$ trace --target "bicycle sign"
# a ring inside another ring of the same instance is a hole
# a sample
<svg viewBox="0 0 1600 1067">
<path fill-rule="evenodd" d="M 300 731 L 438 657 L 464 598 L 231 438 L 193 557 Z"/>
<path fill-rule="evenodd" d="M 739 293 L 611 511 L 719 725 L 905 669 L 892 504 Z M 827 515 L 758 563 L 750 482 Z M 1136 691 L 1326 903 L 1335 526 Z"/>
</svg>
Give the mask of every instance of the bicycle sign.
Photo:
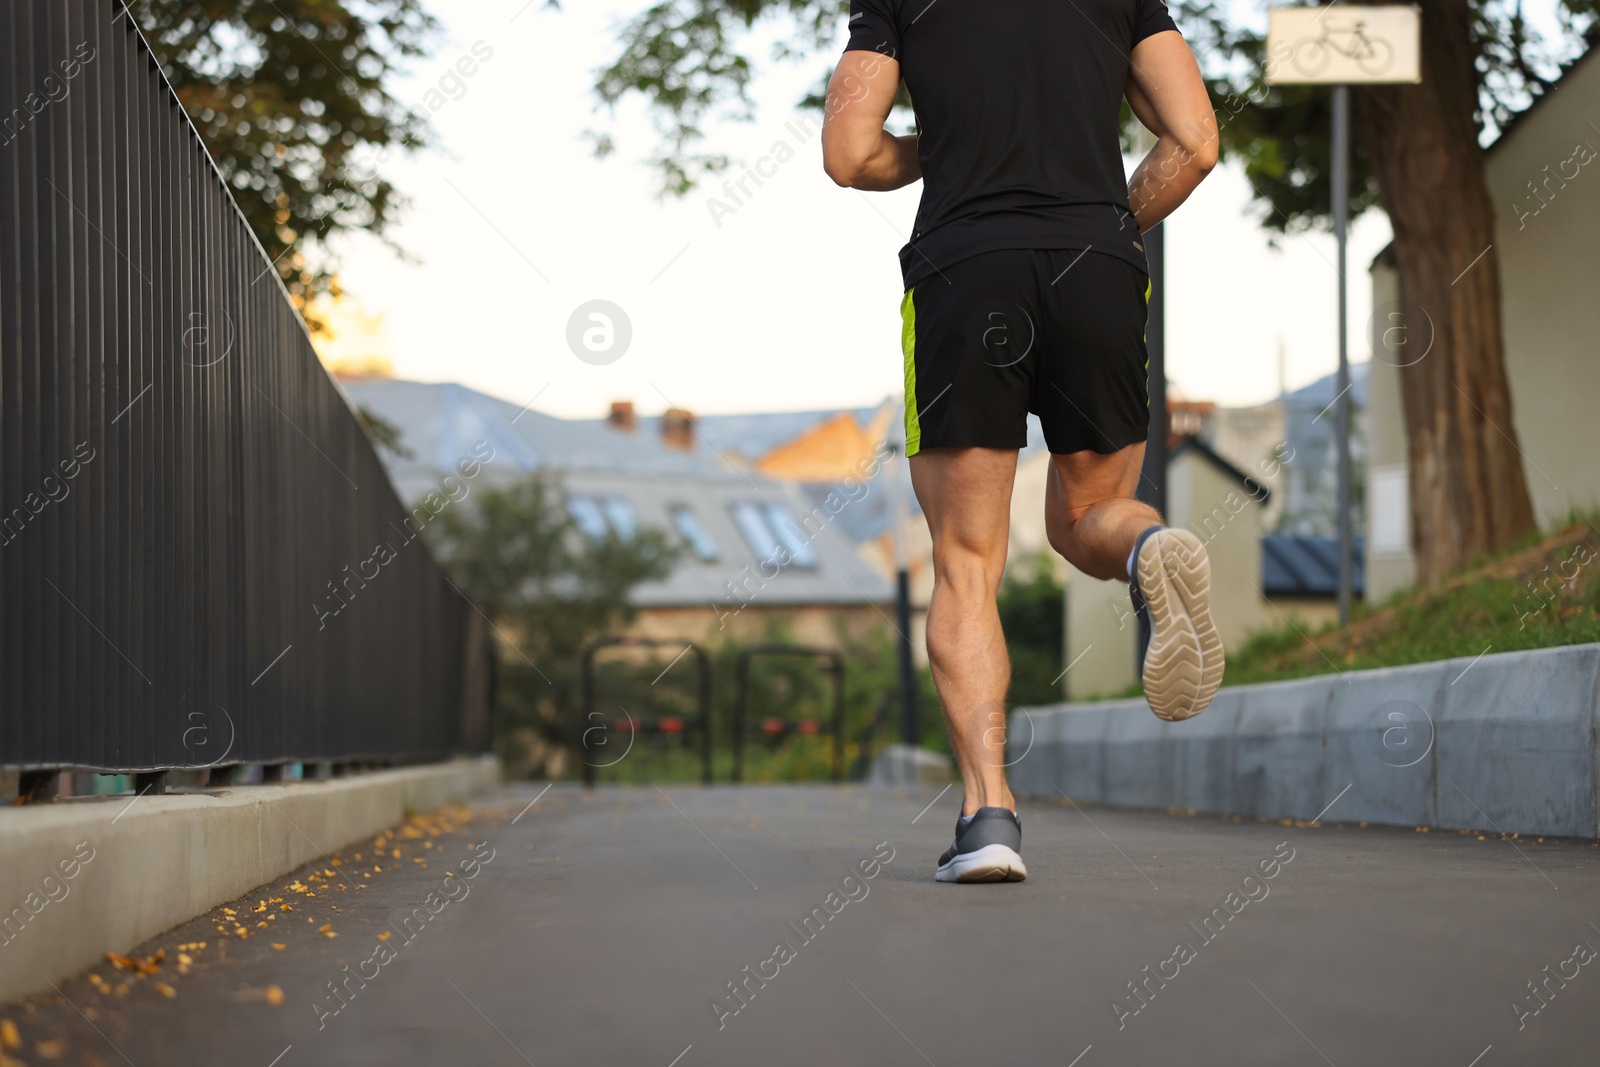
<svg viewBox="0 0 1600 1067">
<path fill-rule="evenodd" d="M 1342 4 L 1319 7 L 1280 7 L 1269 10 L 1266 82 L 1270 84 L 1346 84 L 1415 83 L 1420 81 L 1420 10 L 1413 6 L 1361 6 Z"/>
</svg>

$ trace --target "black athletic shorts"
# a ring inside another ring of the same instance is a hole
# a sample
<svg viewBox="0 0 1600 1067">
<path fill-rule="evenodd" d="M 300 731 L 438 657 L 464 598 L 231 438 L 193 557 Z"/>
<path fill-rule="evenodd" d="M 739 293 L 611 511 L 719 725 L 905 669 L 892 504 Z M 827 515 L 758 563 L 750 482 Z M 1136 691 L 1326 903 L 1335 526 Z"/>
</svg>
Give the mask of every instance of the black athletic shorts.
<svg viewBox="0 0 1600 1067">
<path fill-rule="evenodd" d="M 1123 258 L 1088 250 L 1010 249 L 972 255 L 943 268 L 906 292 L 902 304 L 907 456 L 935 447 L 1022 448 L 1026 443 L 1028 412 L 1039 415 L 1050 453 L 1110 452 L 1147 439 L 1149 424 L 1145 330 L 1150 283 L 1147 274 Z"/>
</svg>

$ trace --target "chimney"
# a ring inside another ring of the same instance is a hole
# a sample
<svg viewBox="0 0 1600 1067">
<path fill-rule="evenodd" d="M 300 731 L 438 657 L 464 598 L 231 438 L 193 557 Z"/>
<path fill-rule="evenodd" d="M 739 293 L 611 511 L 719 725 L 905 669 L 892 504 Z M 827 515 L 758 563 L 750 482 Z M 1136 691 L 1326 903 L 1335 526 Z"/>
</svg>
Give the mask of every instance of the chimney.
<svg viewBox="0 0 1600 1067">
<path fill-rule="evenodd" d="M 636 418 L 632 400 L 612 401 L 607 421 L 611 427 L 624 432 L 631 433 L 636 429 Z"/>
<path fill-rule="evenodd" d="M 694 418 L 691 412 L 681 408 L 671 407 L 663 414 L 661 426 L 662 441 L 665 446 L 685 451 L 692 451 L 694 444 Z"/>
</svg>

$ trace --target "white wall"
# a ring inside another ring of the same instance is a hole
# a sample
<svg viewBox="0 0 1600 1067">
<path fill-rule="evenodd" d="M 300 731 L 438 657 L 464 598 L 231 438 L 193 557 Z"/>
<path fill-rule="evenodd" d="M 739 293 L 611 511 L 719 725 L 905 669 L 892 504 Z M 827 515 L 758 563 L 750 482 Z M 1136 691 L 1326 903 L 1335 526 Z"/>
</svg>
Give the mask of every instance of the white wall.
<svg viewBox="0 0 1600 1067">
<path fill-rule="evenodd" d="M 1373 303 L 1379 311 L 1372 325 L 1372 358 L 1368 374 L 1367 414 L 1366 519 L 1365 601 L 1376 605 L 1415 582 L 1415 562 L 1410 546 L 1410 511 L 1408 491 L 1407 442 L 1400 390 L 1400 365 L 1409 359 L 1397 344 L 1384 345 L 1383 332 L 1402 327 L 1403 320 L 1391 321 L 1383 309 L 1397 305 L 1398 277 L 1391 267 L 1376 263 L 1372 268 Z"/>
<path fill-rule="evenodd" d="M 1507 365 L 1512 384 L 1514 422 L 1525 457 L 1524 469 L 1540 525 L 1561 520 L 1573 509 L 1600 506 L 1600 421 L 1600 271 L 1600 60 L 1591 55 L 1562 79 L 1558 88 L 1500 142 L 1489 155 L 1487 175 L 1497 217 L 1497 249 L 1501 265 Z"/>
</svg>

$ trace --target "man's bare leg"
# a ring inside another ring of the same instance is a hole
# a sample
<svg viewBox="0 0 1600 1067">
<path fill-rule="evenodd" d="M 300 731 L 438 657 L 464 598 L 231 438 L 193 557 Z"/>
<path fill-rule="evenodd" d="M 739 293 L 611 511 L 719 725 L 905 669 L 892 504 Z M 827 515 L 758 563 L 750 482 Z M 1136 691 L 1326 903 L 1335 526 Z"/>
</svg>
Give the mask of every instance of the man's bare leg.
<svg viewBox="0 0 1600 1067">
<path fill-rule="evenodd" d="M 1143 530 L 1162 523 L 1162 517 L 1150 506 L 1134 499 L 1143 466 L 1145 443 L 1139 442 L 1106 456 L 1089 451 L 1053 455 L 1047 489 L 1045 515 L 1048 539 L 1052 547 L 1083 573 L 1099 579 L 1128 579 L 1127 560 L 1137 537 Z"/>
<path fill-rule="evenodd" d="M 1133 498 L 1142 470 L 1144 445 L 1139 442 L 1109 456 L 1086 452 L 1054 455 L 1046 497 L 1046 527 L 1051 545 L 1081 571 L 1096 578 L 1132 580 L 1136 591 L 1132 604 L 1139 621 L 1140 676 L 1146 700 L 1155 715 L 1173 722 L 1201 713 L 1214 697 L 1224 674 L 1225 652 L 1209 610 L 1210 566 L 1203 543 L 1191 531 L 1165 528 L 1157 511 Z"/>
<path fill-rule="evenodd" d="M 996 603 L 1006 559 L 1010 502 L 1017 461 L 1017 450 L 968 448 L 922 450 L 909 461 L 913 485 L 932 534 L 934 587 L 927 618 L 927 647 L 935 683 L 942 702 L 953 749 L 966 786 L 962 814 L 972 815 L 981 807 L 1016 808 L 1004 776 L 1005 700 L 1010 678 L 1010 667 Z"/>
</svg>

